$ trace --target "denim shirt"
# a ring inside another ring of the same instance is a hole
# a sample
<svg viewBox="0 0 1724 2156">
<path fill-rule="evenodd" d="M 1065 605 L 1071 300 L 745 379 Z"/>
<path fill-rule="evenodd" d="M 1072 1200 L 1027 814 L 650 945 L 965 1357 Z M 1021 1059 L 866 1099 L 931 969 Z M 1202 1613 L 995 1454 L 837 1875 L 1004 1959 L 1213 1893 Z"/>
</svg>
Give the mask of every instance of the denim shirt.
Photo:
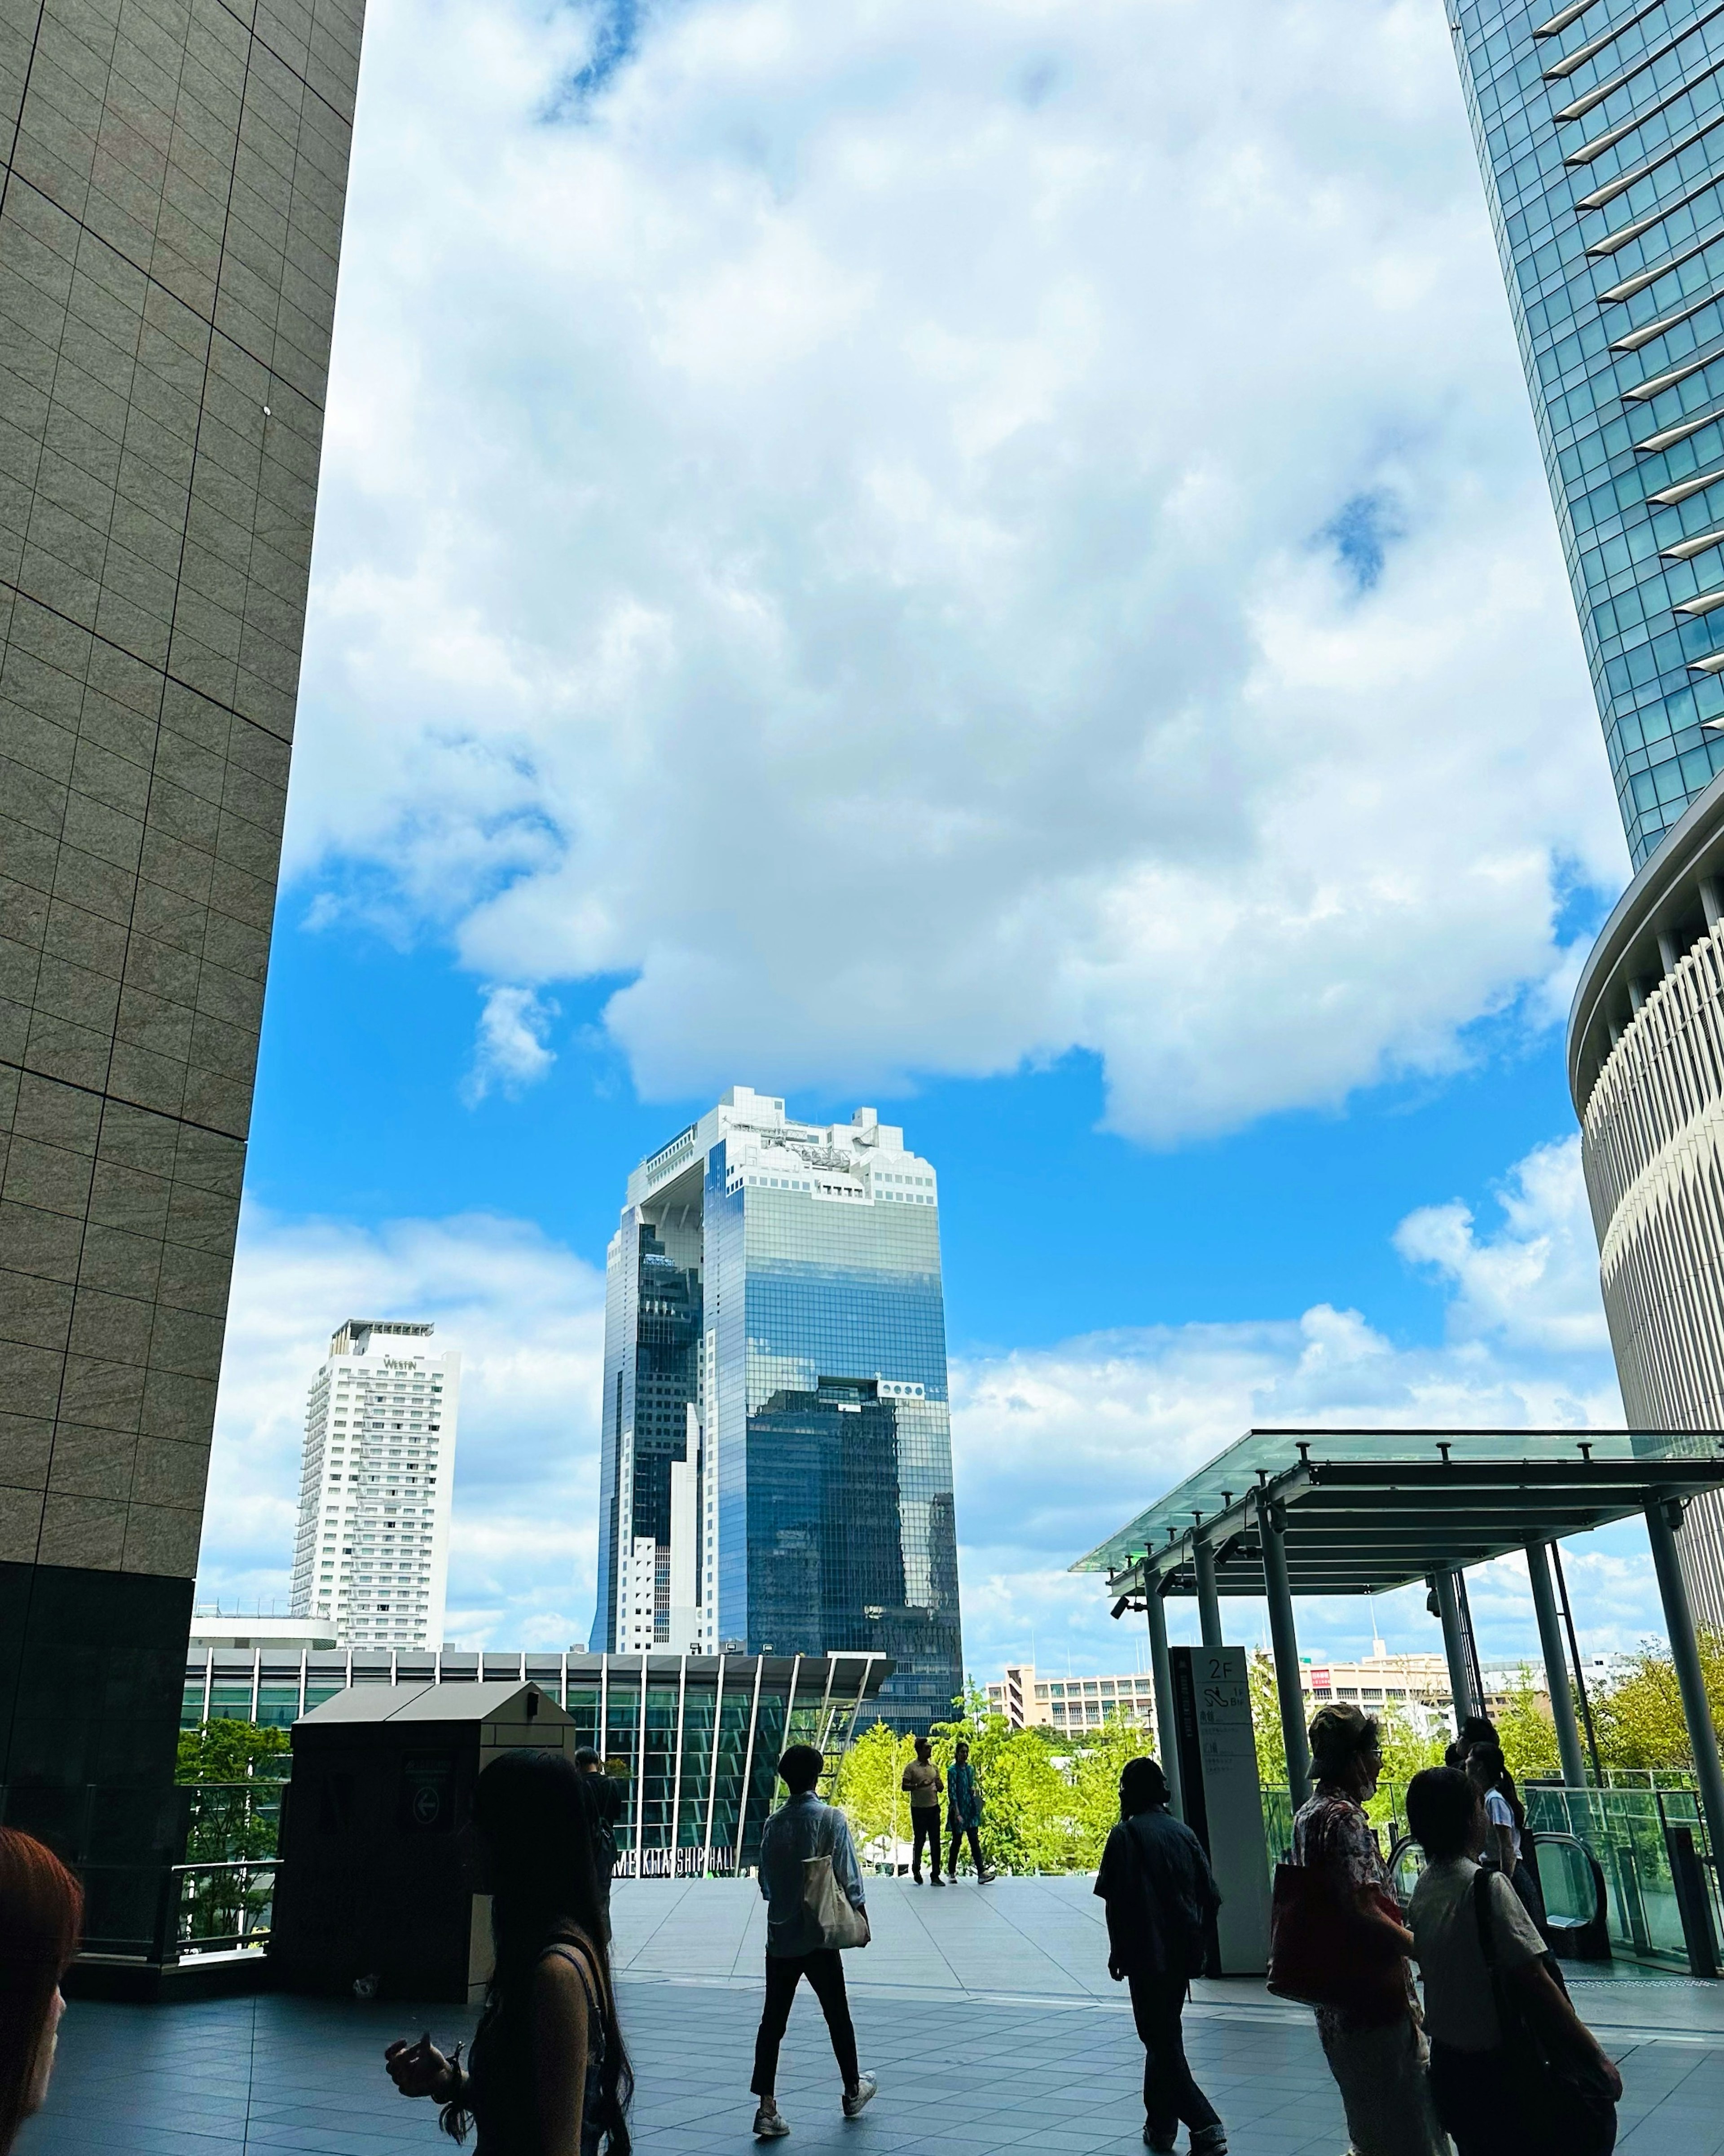
<svg viewBox="0 0 1724 2156">
<path fill-rule="evenodd" d="M 793 1795 L 769 1819 L 763 1831 L 759 1864 L 759 1887 L 768 1905 L 767 1952 L 772 1956 L 794 1956 L 817 1950 L 822 1943 L 803 1910 L 803 1862 L 823 1848 L 829 1848 L 834 1881 L 855 1908 L 865 1906 L 862 1878 L 845 1815 L 808 1791 Z"/>
</svg>

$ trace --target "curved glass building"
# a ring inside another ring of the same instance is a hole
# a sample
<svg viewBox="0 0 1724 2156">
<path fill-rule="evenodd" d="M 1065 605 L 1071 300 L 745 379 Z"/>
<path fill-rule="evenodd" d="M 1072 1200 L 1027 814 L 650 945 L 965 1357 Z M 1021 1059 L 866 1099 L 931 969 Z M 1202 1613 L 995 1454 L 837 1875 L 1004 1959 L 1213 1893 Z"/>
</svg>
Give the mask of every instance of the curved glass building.
<svg viewBox="0 0 1724 2156">
<path fill-rule="evenodd" d="M 895 1665 L 880 1697 L 881 1717 L 907 1729 L 946 1717 L 962 1683 L 936 1173 L 868 1108 L 847 1124 L 820 1127 L 787 1118 L 783 1101 L 739 1087 L 635 1170 L 608 1260 L 598 1597 L 593 1651 L 881 1656 Z"/>
<path fill-rule="evenodd" d="M 1711 1433 L 1724 1427 L 1724 956 L 1719 875 L 1724 868 L 1724 6 L 1714 0 L 1607 0 L 1455 7 L 1449 17 L 1634 875 L 1591 955 L 1571 1013 L 1568 1061 L 1600 1251 L 1604 1301 L 1629 1424 Z M 1696 1618 L 1724 1632 L 1724 1511 L 1708 1496 L 1691 1503 L 1678 1543 Z"/>
</svg>

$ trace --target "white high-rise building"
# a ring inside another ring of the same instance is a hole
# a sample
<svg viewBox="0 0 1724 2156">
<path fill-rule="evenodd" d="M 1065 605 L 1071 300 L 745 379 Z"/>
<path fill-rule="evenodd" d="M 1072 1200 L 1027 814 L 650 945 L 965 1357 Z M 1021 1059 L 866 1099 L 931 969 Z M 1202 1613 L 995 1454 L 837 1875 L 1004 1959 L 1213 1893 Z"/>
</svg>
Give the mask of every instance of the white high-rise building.
<svg viewBox="0 0 1724 2156">
<path fill-rule="evenodd" d="M 459 1353 L 429 1352 L 432 1323 L 350 1320 L 332 1337 L 329 1357 L 311 1383 L 305 1416 L 300 1517 L 292 1587 L 292 1614 L 330 1622 L 340 1645 L 358 1648 L 420 1648 L 441 1645 L 444 1617 L 453 1470 L 459 1408 Z"/>
</svg>

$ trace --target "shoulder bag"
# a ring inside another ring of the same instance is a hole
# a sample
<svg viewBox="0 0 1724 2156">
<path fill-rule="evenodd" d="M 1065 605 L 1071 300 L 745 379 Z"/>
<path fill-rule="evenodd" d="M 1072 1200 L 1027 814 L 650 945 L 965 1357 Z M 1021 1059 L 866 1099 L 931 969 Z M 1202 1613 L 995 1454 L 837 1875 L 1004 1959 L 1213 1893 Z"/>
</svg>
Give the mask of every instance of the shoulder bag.
<svg viewBox="0 0 1724 2156">
<path fill-rule="evenodd" d="M 815 1853 L 803 1861 L 801 1904 L 808 1930 L 818 1933 L 821 1948 L 844 1949 L 867 1945 L 870 1933 L 865 1912 L 854 1907 L 835 1878 L 831 1859 L 837 1831 L 830 1824 L 832 1814 L 829 1807 L 823 1822 Z"/>
<path fill-rule="evenodd" d="M 1278 1996 L 1341 2011 L 1358 2025 L 1388 2025 L 1408 2011 L 1404 1958 L 1395 1942 L 1363 1913 L 1364 1905 L 1373 1902 L 1383 1915 L 1401 1923 L 1400 1908 L 1382 1888 L 1370 1888 L 1362 1895 L 1348 1887 L 1321 1849 L 1309 1851 L 1315 1861 L 1301 1865 L 1283 1862 L 1276 1866 L 1272 1897 L 1268 1990 Z"/>
<path fill-rule="evenodd" d="M 1617 2134 L 1616 2100 L 1588 2059 L 1551 2047 L 1530 2023 L 1498 1960 L 1488 1900 L 1491 1873 L 1480 1867 L 1472 1883 L 1471 1893 L 1480 1952 L 1487 1970 L 1502 2038 L 1496 2056 L 1519 2110 L 1521 2145 L 1532 2156 L 1610 2156 Z M 1567 1986 L 1548 1953 L 1544 1963 L 1566 1998 Z"/>
</svg>

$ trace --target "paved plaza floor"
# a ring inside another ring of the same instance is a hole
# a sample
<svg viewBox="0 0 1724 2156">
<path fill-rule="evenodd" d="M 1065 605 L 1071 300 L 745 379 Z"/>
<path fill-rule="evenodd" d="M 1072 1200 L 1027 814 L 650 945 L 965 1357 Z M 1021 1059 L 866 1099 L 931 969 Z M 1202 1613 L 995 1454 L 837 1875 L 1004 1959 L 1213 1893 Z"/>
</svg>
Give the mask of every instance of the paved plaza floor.
<svg viewBox="0 0 1724 2156">
<path fill-rule="evenodd" d="M 844 2122 L 824 2026 L 811 1996 L 798 1999 L 783 2057 L 779 2095 L 798 2148 L 813 2156 L 980 2156 L 1009 2149 L 1082 2156 L 1141 2156 L 1141 2053 L 1121 1990 L 1109 1983 L 1087 1879 L 916 1890 L 906 1881 L 870 1884 L 875 1943 L 846 1958 L 864 2064 L 880 2073 L 880 2096 L 858 2122 Z M 264 1996 L 149 2008 L 77 2003 L 68 2013 L 50 2107 L 23 2133 L 19 2156 L 232 2156 L 269 2151 L 356 2156 L 449 2148 L 430 2107 L 397 2097 L 380 2065 L 384 2043 L 427 2027 L 445 2043 L 469 2032 L 472 2015 L 458 2009 Z M 746 2156 L 753 2104 L 747 2088 L 759 1999 L 760 1940 L 750 1882 L 648 1883 L 617 1890 L 619 1999 L 639 2080 L 634 2132 L 639 2156 Z M 1619 2148 L 1634 2156 L 1718 2156 L 1724 2149 L 1724 1985 L 1579 1970 L 1576 1996 L 1621 2062 L 1626 2086 Z M 1341 2156 L 1347 2135 L 1307 2013 L 1270 1999 L 1259 1984 L 1206 1982 L 1187 2013 L 1188 2046 L 1197 2073 L 1226 2119 L 1235 2156 Z"/>
</svg>

